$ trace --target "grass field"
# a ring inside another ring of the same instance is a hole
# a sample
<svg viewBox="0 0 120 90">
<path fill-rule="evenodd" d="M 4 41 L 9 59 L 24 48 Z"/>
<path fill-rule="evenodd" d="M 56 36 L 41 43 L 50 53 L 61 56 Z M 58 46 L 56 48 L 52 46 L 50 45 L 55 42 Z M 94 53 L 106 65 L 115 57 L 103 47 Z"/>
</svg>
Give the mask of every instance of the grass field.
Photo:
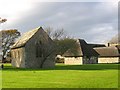
<svg viewBox="0 0 120 90">
<path fill-rule="evenodd" d="M 53 69 L 24 69 L 12 68 L 10 64 L 6 64 L 4 69 L 2 71 L 2 87 L 5 88 L 118 88 L 118 64 L 101 64 L 83 65 L 59 65 L 59 64 Z"/>
</svg>

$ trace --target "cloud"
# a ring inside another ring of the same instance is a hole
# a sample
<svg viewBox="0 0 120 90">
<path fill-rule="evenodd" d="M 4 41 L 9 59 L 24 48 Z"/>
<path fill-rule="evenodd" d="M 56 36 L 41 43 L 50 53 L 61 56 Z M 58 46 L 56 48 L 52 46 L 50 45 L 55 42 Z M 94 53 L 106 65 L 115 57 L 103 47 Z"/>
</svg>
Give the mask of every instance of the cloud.
<svg viewBox="0 0 120 90">
<path fill-rule="evenodd" d="M 15 17 L 12 23 L 8 23 L 8 22 L 2 26 L 6 28 L 17 28 L 23 33 L 33 28 L 40 26 L 47 27 L 45 26 L 50 26 L 57 29 L 58 28 L 64 28 L 68 34 L 76 38 L 83 38 L 89 42 L 91 42 L 98 43 L 98 42 L 102 43 L 104 42 L 113 36 L 113 34 L 117 34 L 117 22 L 118 18 L 117 13 L 117 6 L 116 8 L 115 4 L 106 2 L 107 3 L 99 2 L 61 2 L 57 3 L 53 2 L 34 2 L 24 4 L 29 6 L 27 7 L 25 9 L 23 4 L 23 8 L 16 8 L 17 11 L 15 12 L 16 16 L 12 15 Z M 12 19 L 9 19 L 8 21 L 10 20 L 10 22 L 12 21 Z M 5 25 L 7 26 L 4 26 Z"/>
</svg>

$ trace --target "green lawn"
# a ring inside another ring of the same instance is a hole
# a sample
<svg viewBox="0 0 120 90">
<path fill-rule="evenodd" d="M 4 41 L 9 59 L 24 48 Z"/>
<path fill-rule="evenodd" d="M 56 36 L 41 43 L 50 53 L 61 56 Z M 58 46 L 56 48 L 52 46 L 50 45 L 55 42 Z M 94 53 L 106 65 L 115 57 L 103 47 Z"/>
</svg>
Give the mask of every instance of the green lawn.
<svg viewBox="0 0 120 90">
<path fill-rule="evenodd" d="M 2 87 L 5 88 L 118 88 L 118 64 L 101 64 L 83 65 L 63 65 L 57 64 L 55 68 L 53 69 L 23 69 L 13 68 L 9 65 L 11 64 L 7 64 L 3 70 L 2 71 Z"/>
</svg>

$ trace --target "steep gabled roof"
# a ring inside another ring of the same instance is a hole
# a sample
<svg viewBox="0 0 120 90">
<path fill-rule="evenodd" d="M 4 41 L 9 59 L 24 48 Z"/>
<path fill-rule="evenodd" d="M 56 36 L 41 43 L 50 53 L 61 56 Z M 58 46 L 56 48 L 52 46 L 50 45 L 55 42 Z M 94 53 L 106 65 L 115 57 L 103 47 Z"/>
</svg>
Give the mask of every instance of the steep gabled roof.
<svg viewBox="0 0 120 90">
<path fill-rule="evenodd" d="M 42 27 L 39 27 L 37 28 L 25 33 L 22 37 L 20 37 L 12 47 L 12 49 L 21 47 L 25 46 L 25 45 L 27 42 L 28 41 L 33 37 L 38 30 L 42 29 Z"/>
<path fill-rule="evenodd" d="M 97 47 L 106 47 L 105 44 L 87 44 L 90 46 L 94 48 Z"/>
<path fill-rule="evenodd" d="M 107 47 L 103 44 L 87 44 L 83 39 L 79 39 L 77 42 L 77 47 L 75 47 L 71 48 L 64 53 L 63 56 L 70 56 L 68 57 L 72 56 L 74 57 L 77 56 L 93 56 L 108 57 L 116 57 L 120 56 L 120 45 Z"/>
<path fill-rule="evenodd" d="M 118 49 L 114 46 L 109 46 L 111 47 L 104 47 L 94 48 L 94 49 L 100 56 L 101 57 L 111 57 L 120 56 Z"/>
<path fill-rule="evenodd" d="M 70 57 L 69 56 L 71 57 L 72 56 L 83 56 L 83 54 L 81 48 L 81 46 L 80 48 L 78 42 L 75 42 L 73 47 L 67 50 L 62 56 Z"/>
<path fill-rule="evenodd" d="M 77 42 L 75 46 L 76 47 L 73 47 L 66 51 L 63 55 L 64 56 L 68 56 L 66 57 L 71 56 L 98 56 L 99 55 L 93 48 L 93 47 L 86 43 L 83 39 L 79 39 L 78 41 L 77 39 Z"/>
<path fill-rule="evenodd" d="M 99 55 L 93 48 L 93 47 L 86 43 L 83 39 L 79 39 L 80 46 L 84 56 L 98 56 Z"/>
</svg>

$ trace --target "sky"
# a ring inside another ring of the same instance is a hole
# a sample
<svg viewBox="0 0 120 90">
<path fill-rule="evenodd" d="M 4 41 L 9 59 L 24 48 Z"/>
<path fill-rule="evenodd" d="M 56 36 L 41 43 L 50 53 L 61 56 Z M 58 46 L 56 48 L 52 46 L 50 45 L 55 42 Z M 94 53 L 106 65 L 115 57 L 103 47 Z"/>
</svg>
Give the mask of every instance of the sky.
<svg viewBox="0 0 120 90">
<path fill-rule="evenodd" d="M 69 0 L 60 0 L 62 1 L 54 0 L 44 0 L 44 3 L 43 0 L 0 0 L 0 17 L 3 18 L 7 18 L 7 22 L 1 24 L 0 28 L 1 30 L 12 29 L 17 29 L 22 33 L 24 33 L 28 31 L 38 27 L 41 26 L 44 28 L 48 27 L 52 27 L 55 30 L 63 28 L 68 36 L 78 39 L 83 39 L 87 41 L 89 43 L 105 43 L 118 33 L 118 7 L 118 1 L 116 0 Z"/>
</svg>

